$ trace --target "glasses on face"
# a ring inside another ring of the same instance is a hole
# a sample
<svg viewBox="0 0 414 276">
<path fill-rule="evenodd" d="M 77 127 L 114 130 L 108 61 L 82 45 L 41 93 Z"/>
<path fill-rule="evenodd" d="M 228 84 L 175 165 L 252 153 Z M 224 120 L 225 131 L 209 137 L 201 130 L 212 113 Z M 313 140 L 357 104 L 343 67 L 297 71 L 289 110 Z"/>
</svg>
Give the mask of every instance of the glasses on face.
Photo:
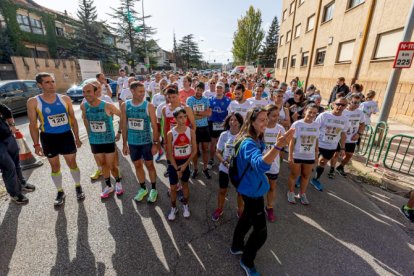
<svg viewBox="0 0 414 276">
<path fill-rule="evenodd" d="M 346 105 L 347 104 L 339 103 L 335 103 L 336 106 L 341 107 L 345 107 Z"/>
<path fill-rule="evenodd" d="M 351 102 L 351 104 L 355 105 L 359 105 L 361 103 L 359 102 Z"/>
<path fill-rule="evenodd" d="M 210 84 L 214 84 L 213 85 L 217 83 L 213 82 L 210 82 Z"/>
</svg>

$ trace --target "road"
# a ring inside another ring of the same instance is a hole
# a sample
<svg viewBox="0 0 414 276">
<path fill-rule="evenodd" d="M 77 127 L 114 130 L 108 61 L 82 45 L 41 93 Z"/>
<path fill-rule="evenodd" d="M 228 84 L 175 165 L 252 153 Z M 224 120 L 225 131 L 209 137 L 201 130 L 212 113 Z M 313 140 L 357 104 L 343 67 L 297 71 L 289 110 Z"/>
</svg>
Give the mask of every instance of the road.
<svg viewBox="0 0 414 276">
<path fill-rule="evenodd" d="M 9 201 L 7 197 L 0 199 L 0 275 L 203 275 L 244 275 L 238 264 L 239 258 L 229 254 L 229 247 L 236 222 L 235 191 L 231 187 L 222 219 L 217 222 L 211 221 L 210 216 L 215 207 L 218 187 L 218 174 L 212 171 L 213 179 L 209 181 L 200 176 L 198 180 L 190 180 L 190 203 L 191 217 L 185 220 L 180 212 L 176 222 L 168 222 L 165 217 L 169 210 L 168 181 L 162 174 L 166 165 L 165 160 L 157 164 L 159 197 L 157 204 L 135 203 L 133 199 L 139 187 L 129 157 L 119 156 L 126 194 L 102 201 L 99 196 L 104 181 L 90 182 L 88 175 L 96 168 L 86 139 L 78 154 L 78 165 L 81 170 L 82 182 L 86 196 L 83 202 L 77 203 L 71 177 L 67 168 L 63 166 L 64 187 L 67 194 L 66 204 L 55 210 L 53 203 L 56 192 L 50 178 L 50 170 L 48 165 L 24 172 L 30 182 L 37 185 L 37 191 L 27 194 L 31 202 L 25 206 L 17 206 Z M 323 177 L 321 181 L 327 184 L 324 193 L 309 187 L 308 195 L 311 205 L 307 206 L 288 204 L 286 198 L 287 164 L 283 163 L 280 176 L 276 204 L 276 223 L 268 223 L 268 240 L 257 256 L 256 264 L 259 271 L 264 275 L 411 275 L 414 271 L 414 224 L 407 222 L 398 211 L 406 199 L 357 182 L 355 178 L 346 179 L 337 177 L 334 181 Z M 15 120 L 26 135 L 27 129 L 27 120 L 22 116 Z M 81 117 L 75 104 L 76 116 Z"/>
</svg>

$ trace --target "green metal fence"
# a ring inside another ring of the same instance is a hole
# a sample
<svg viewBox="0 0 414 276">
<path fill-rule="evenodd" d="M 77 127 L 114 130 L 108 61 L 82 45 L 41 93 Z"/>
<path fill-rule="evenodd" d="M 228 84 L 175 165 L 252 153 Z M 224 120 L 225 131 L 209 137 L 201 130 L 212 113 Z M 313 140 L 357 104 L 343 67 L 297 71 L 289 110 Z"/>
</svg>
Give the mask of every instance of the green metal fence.
<svg viewBox="0 0 414 276">
<path fill-rule="evenodd" d="M 388 132 L 388 124 L 382 121 L 377 123 L 374 132 L 371 136 L 371 138 L 368 142 L 369 146 L 368 151 L 366 158 L 366 165 L 370 162 L 378 163 L 382 154 L 382 152 Z"/>
<path fill-rule="evenodd" d="M 412 166 L 414 162 L 414 147 L 410 147 L 413 143 L 414 137 L 412 136 L 402 134 L 398 134 L 391 137 L 389 141 L 384 155 L 383 162 L 384 167 L 397 172 L 405 174 L 414 176 L 414 171 L 411 170 Z"/>
<path fill-rule="evenodd" d="M 371 142 L 373 135 L 373 129 L 370 125 L 366 125 L 368 126 L 365 126 L 365 129 L 360 141 L 358 147 L 356 154 L 360 155 L 361 156 L 365 156 L 367 153 L 370 147 Z"/>
</svg>

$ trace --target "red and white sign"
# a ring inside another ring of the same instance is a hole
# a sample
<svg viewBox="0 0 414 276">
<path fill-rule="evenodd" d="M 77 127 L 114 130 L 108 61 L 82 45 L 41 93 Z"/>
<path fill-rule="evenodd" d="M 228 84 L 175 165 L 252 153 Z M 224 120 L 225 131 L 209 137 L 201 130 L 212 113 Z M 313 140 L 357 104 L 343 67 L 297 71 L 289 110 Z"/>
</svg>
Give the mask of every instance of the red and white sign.
<svg viewBox="0 0 414 276">
<path fill-rule="evenodd" d="M 411 66 L 414 54 L 414 42 L 400 42 L 394 63 L 393 68 L 410 68 Z"/>
</svg>

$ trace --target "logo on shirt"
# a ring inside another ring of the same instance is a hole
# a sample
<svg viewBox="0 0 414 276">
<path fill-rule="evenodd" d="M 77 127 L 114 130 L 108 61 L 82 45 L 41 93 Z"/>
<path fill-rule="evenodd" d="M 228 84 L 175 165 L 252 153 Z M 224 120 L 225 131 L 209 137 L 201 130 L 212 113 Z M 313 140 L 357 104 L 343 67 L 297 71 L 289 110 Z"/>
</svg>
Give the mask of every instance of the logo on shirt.
<svg viewBox="0 0 414 276">
<path fill-rule="evenodd" d="M 45 113 L 50 114 L 51 113 L 51 109 L 48 107 L 45 108 Z"/>
</svg>

